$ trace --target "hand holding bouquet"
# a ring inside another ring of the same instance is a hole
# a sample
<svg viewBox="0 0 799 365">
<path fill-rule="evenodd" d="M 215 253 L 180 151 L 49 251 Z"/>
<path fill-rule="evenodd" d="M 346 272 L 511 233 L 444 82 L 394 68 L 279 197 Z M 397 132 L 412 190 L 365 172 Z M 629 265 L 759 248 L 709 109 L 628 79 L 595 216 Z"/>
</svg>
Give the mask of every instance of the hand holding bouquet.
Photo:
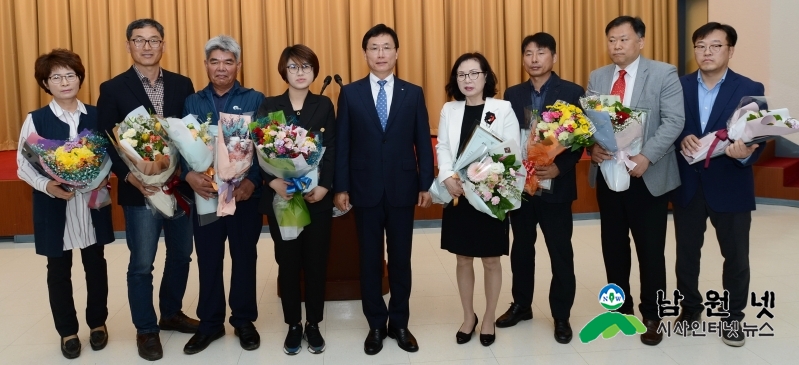
<svg viewBox="0 0 799 365">
<path fill-rule="evenodd" d="M 166 121 L 159 117 L 147 113 L 145 107 L 141 106 L 128 114 L 125 120 L 117 125 L 113 130 L 113 137 L 111 141 L 123 161 L 138 180 L 144 185 L 158 188 L 157 192 L 147 197 L 147 202 L 158 212 L 168 218 L 174 217 L 176 203 L 180 204 L 183 211 L 187 213 L 189 208 L 185 201 L 173 191 L 178 182 L 178 178 L 173 176 L 179 157 L 178 149 L 171 149 L 163 127 L 164 123 L 181 123 L 178 119 L 170 118 Z"/>
<path fill-rule="evenodd" d="M 273 206 L 283 240 L 294 240 L 302 231 L 304 226 L 310 224 L 310 215 L 302 195 L 303 191 L 308 191 L 316 185 L 318 167 L 325 149 L 322 145 L 321 133 L 317 134 L 308 131 L 287 121 L 282 111 L 267 114 L 266 118 L 261 118 L 250 124 L 250 132 L 256 144 L 256 152 L 259 164 L 263 171 L 275 177 L 284 179 L 290 183 L 286 193 L 293 195 L 287 202 L 280 195 L 276 194 L 273 201 Z"/>
<path fill-rule="evenodd" d="M 594 144 L 591 138 L 593 131 L 592 126 L 580 108 L 560 100 L 547 107 L 547 110 L 541 114 L 542 121 L 535 117 L 536 123 L 531 123 L 531 134 L 526 143 L 526 158 L 523 163 L 527 170 L 527 176 L 524 190 L 531 195 L 535 194 L 538 189 L 551 189 L 551 179 L 539 180 L 535 175 L 535 167 L 551 165 L 557 155 L 567 150 L 574 151 Z"/>
<path fill-rule="evenodd" d="M 617 96 L 592 94 L 585 97 L 580 100 L 586 115 L 595 129 L 593 133 L 593 140 L 604 149 L 613 154 L 613 159 L 604 161 L 600 165 L 600 169 L 609 188 L 614 191 L 620 192 L 629 189 L 630 179 L 628 171 L 633 169 L 637 164 L 628 158 L 640 153 L 643 143 L 645 122 L 647 113 L 643 110 L 633 110 L 622 105 Z"/>
<path fill-rule="evenodd" d="M 218 133 L 216 140 L 216 157 L 214 161 L 217 182 L 219 186 L 219 198 L 217 212 L 218 217 L 235 214 L 236 205 L 233 192 L 245 177 L 252 165 L 253 155 L 253 144 L 249 132 L 251 116 L 247 115 L 234 115 L 221 112 L 217 127 Z"/>
<path fill-rule="evenodd" d="M 786 135 L 799 132 L 799 121 L 789 116 L 788 109 L 763 110 L 768 104 L 766 98 L 761 96 L 749 96 L 742 98 L 738 107 L 731 117 L 727 124 L 727 128 L 706 135 L 699 140 L 700 146 L 696 151 L 680 151 L 690 164 L 705 160 L 705 169 L 709 166 L 711 158 L 724 154 L 726 147 L 736 140 L 740 140 L 749 145 L 765 141 L 779 135 Z"/>
<path fill-rule="evenodd" d="M 112 163 L 106 152 L 107 140 L 103 137 L 85 129 L 73 140 L 63 141 L 46 139 L 35 133 L 31 133 L 27 138 L 26 142 L 39 157 L 39 165 L 47 175 L 68 189 L 74 189 L 81 193 L 92 193 L 87 202 L 90 209 L 99 209 L 111 203 L 107 187 L 99 185 L 108 177 Z"/>
</svg>

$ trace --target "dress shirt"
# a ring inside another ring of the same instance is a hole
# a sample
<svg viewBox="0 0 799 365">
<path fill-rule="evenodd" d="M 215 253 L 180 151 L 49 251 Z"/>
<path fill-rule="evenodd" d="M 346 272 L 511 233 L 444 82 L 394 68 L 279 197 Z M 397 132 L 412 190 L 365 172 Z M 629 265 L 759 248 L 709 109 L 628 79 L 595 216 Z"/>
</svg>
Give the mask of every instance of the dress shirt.
<svg viewBox="0 0 799 365">
<path fill-rule="evenodd" d="M 146 93 L 153 106 L 155 109 L 155 113 L 159 116 L 164 117 L 163 113 L 164 99 L 164 89 L 163 70 L 159 68 L 159 74 L 154 83 L 151 83 L 149 79 L 145 76 L 133 64 L 133 67 L 142 83 Z"/>
<path fill-rule="evenodd" d="M 726 80 L 727 70 L 721 78 L 712 89 L 708 89 L 703 81 L 701 71 L 697 73 L 698 89 L 698 100 L 701 129 L 704 134 L 713 106 L 720 90 L 721 85 Z"/>
<path fill-rule="evenodd" d="M 57 213 L 52 214 L 66 214 L 66 223 L 64 229 L 64 251 L 80 248 L 85 248 L 96 243 L 96 236 L 87 202 L 92 192 L 82 193 L 75 191 L 74 197 L 67 202 L 65 213 Z M 38 173 L 35 169 L 22 154 L 22 148 L 28 136 L 36 131 L 31 114 L 28 114 L 24 122 L 21 130 L 17 156 L 18 172 L 18 177 L 36 189 L 52 197 L 46 190 L 47 183 L 52 179 Z M 84 104 L 78 100 L 78 109 L 73 113 L 65 111 L 53 100 L 48 104 L 53 113 L 63 122 L 69 126 L 69 139 L 77 138 L 80 114 L 87 114 Z"/>
<path fill-rule="evenodd" d="M 622 104 L 629 107 L 631 105 L 631 101 L 636 77 L 640 59 L 640 55 L 635 61 L 630 64 L 624 69 L 626 72 L 624 82 L 625 80 L 625 85 L 624 100 L 622 100 Z M 620 69 L 621 70 L 623 69 L 616 65 L 614 71 L 614 75 L 611 81 L 611 86 L 609 90 L 612 90 L 613 86 L 618 78 Z"/>
<path fill-rule="evenodd" d="M 528 80 L 531 84 L 531 103 L 533 109 L 536 110 L 539 115 L 541 115 L 545 107 L 544 102 L 549 85 L 552 78 L 550 73 L 550 76 L 545 83 L 541 86 L 540 91 L 535 90 L 535 86 L 532 84 L 532 80 Z"/>
<path fill-rule="evenodd" d="M 390 117 L 390 111 L 393 95 L 393 91 L 394 83 L 395 79 L 393 73 L 384 79 L 387 81 L 384 87 L 385 93 L 386 91 L 387 103 L 386 112 Z M 380 85 L 376 82 L 382 80 L 373 74 L 371 72 L 369 78 L 373 99 L 376 106 L 378 94 L 380 89 Z"/>
</svg>

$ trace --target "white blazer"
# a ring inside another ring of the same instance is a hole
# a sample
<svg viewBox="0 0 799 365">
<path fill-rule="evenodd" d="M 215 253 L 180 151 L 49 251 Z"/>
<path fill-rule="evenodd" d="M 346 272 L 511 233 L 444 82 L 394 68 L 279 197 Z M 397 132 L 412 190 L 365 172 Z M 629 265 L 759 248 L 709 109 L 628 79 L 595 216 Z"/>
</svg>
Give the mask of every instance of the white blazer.
<svg viewBox="0 0 799 365">
<path fill-rule="evenodd" d="M 436 146 L 437 159 L 439 172 L 437 179 L 440 184 L 455 173 L 452 169 L 458 151 L 466 101 L 451 101 L 444 104 L 441 111 L 438 129 L 438 142 Z M 520 126 L 518 121 L 509 101 L 491 98 L 486 98 L 480 121 L 480 125 L 490 130 L 504 141 L 514 140 L 518 144 L 520 140 Z M 485 122 L 485 116 L 486 112 L 493 112 L 497 119 L 490 125 Z"/>
</svg>

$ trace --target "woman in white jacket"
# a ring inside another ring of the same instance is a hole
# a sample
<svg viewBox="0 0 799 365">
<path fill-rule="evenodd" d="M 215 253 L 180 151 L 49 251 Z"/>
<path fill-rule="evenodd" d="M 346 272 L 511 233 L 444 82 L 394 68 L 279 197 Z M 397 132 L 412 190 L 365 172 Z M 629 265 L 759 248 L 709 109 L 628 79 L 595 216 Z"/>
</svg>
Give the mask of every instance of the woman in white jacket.
<svg viewBox="0 0 799 365">
<path fill-rule="evenodd" d="M 456 100 L 443 105 L 439 126 L 438 143 L 436 147 L 439 171 L 438 182 L 444 185 L 451 196 L 457 198 L 463 195 L 463 187 L 459 178 L 454 176 L 453 165 L 478 124 L 485 127 L 504 141 L 520 141 L 520 127 L 509 102 L 492 98 L 497 92 L 497 78 L 485 57 L 479 53 L 468 53 L 459 57 L 452 68 L 446 90 L 448 95 Z M 470 340 L 479 320 L 473 309 L 474 277 L 473 260 L 479 256 L 483 262 L 486 299 L 486 307 L 480 334 L 480 342 L 487 347 L 495 341 L 495 312 L 501 287 L 502 275 L 500 256 L 509 254 L 508 219 L 501 221 L 474 208 L 463 198 L 461 204 L 450 204 L 444 208 L 441 233 L 441 248 L 456 254 L 457 260 L 456 274 L 460 296 L 464 312 L 464 321 L 456 336 L 457 343 L 462 344 Z"/>
</svg>

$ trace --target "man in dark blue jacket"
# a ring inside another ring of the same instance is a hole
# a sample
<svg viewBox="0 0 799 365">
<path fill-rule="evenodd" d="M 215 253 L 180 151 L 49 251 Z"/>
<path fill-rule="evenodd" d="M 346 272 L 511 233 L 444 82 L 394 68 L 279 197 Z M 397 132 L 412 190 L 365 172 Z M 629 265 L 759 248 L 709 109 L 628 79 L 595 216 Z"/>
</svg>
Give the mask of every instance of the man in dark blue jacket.
<svg viewBox="0 0 799 365">
<path fill-rule="evenodd" d="M 184 347 L 184 353 L 193 354 L 202 351 L 212 342 L 225 334 L 224 324 L 226 311 L 226 304 L 224 295 L 223 264 L 225 253 L 225 240 L 229 242 L 231 260 L 233 261 L 229 297 L 231 312 L 230 323 L 239 337 L 241 346 L 246 350 L 254 350 L 260 346 L 260 337 L 253 324 L 257 317 L 256 274 L 257 245 L 262 225 L 262 216 L 258 210 L 261 182 L 258 162 L 254 159 L 248 174 L 233 191 L 236 207 L 235 214 L 223 217 L 211 223 L 200 225 L 199 214 L 193 214 L 194 234 L 200 281 L 200 294 L 197 311 L 200 322 L 197 332 Z M 241 65 L 241 47 L 232 37 L 218 36 L 209 40 L 205 47 L 205 65 L 210 82 L 206 88 L 186 98 L 183 115 L 194 114 L 203 122 L 210 112 L 212 125 L 217 125 L 220 112 L 232 114 L 254 114 L 265 98 L 261 92 L 242 87 L 236 79 L 237 72 Z M 184 162 L 182 177 L 202 199 L 210 198 L 217 192 L 212 186 L 213 178 L 201 172 L 190 171 Z"/>
<path fill-rule="evenodd" d="M 723 341 L 730 346 L 743 346 L 745 338 L 740 323 L 744 316 L 750 281 L 749 250 L 749 234 L 751 222 L 751 211 L 755 209 L 753 167 L 763 149 L 757 145 L 747 146 L 739 140 L 726 148 L 726 155 L 712 159 L 706 169 L 703 162 L 691 165 L 681 156 L 677 159 L 682 184 L 673 194 L 673 215 L 677 248 L 676 272 L 678 289 L 683 296 L 682 312 L 677 321 L 700 322 L 704 302 L 698 287 L 701 251 L 708 217 L 714 227 L 724 261 L 722 278 L 724 290 L 728 291 L 729 316 L 723 320 L 729 324 L 722 331 Z M 743 97 L 764 95 L 764 85 L 729 70 L 728 64 L 734 53 L 737 36 L 735 29 L 728 25 L 711 22 L 697 29 L 692 36 L 699 71 L 681 77 L 685 103 L 685 127 L 675 143 L 676 148 L 685 151 L 694 151 L 700 147 L 699 138 L 727 127 L 727 122 Z"/>
<path fill-rule="evenodd" d="M 575 167 L 583 152 L 583 148 L 573 151 L 567 150 L 557 156 L 550 166 L 536 166 L 536 176 L 540 179 L 551 179 L 551 189 L 545 190 L 539 195 L 531 196 L 526 193 L 520 209 L 509 212 L 514 238 L 511 254 L 512 284 L 513 302 L 508 310 L 496 320 L 496 326 L 502 328 L 516 325 L 519 321 L 531 319 L 534 282 L 535 259 L 536 225 L 540 225 L 550 257 L 553 276 L 549 294 L 550 307 L 555 324 L 554 337 L 558 343 L 569 343 L 572 335 L 569 319 L 576 291 L 576 280 L 574 272 L 573 251 L 571 239 L 573 227 L 571 204 L 577 197 Z M 547 106 L 561 100 L 579 106 L 579 99 L 584 93 L 583 87 L 560 78 L 552 69 L 557 59 L 555 38 L 549 34 L 541 32 L 525 38 L 522 43 L 523 65 L 531 79 L 507 89 L 503 97 L 510 102 L 519 122 L 525 120 L 525 106 L 534 110 L 540 115 Z"/>
</svg>

